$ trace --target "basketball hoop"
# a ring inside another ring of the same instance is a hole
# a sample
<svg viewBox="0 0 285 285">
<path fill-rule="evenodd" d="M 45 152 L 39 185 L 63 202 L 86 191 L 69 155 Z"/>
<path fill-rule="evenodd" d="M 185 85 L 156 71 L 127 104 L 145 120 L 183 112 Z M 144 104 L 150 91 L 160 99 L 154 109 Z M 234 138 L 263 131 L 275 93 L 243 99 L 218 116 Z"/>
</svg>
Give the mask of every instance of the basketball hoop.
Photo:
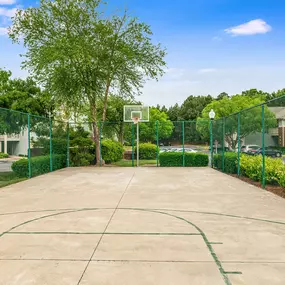
<svg viewBox="0 0 285 285">
<path fill-rule="evenodd" d="M 133 117 L 132 119 L 134 124 L 138 124 L 140 120 L 140 117 Z"/>
</svg>

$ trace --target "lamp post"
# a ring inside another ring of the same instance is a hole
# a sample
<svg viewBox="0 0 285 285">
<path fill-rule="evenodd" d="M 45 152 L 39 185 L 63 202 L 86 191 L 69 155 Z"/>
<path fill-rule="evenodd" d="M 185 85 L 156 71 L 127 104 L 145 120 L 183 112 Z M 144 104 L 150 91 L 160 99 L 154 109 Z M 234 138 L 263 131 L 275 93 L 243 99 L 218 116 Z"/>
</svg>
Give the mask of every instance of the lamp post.
<svg viewBox="0 0 285 285">
<path fill-rule="evenodd" d="M 211 109 L 210 113 L 209 111 L 210 125 L 210 141 L 211 149 L 210 147 L 211 153 L 211 160 L 210 164 L 212 168 L 213 166 L 213 121 L 215 117 L 215 113 L 213 109 Z"/>
</svg>

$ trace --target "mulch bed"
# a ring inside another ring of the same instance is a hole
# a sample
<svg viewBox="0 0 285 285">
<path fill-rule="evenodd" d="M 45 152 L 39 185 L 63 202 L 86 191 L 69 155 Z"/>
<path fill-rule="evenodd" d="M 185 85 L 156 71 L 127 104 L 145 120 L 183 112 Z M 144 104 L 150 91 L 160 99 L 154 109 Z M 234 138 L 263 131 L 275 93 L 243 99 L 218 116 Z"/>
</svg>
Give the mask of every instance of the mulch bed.
<svg viewBox="0 0 285 285">
<path fill-rule="evenodd" d="M 266 190 L 275 194 L 283 198 L 285 198 L 285 188 L 282 187 L 278 185 L 266 185 L 265 190 Z M 245 177 L 239 176 L 235 174 L 231 174 L 231 176 L 232 176 L 250 184 L 263 189 L 262 186 L 262 184 L 260 182 L 254 181 L 247 177 Z"/>
</svg>

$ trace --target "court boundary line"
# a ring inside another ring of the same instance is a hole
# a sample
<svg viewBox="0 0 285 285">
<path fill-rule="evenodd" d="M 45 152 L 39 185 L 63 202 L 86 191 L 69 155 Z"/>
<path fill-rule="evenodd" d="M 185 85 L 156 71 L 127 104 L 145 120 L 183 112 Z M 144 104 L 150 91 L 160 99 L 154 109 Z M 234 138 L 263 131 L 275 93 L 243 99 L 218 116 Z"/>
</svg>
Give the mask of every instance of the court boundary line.
<svg viewBox="0 0 285 285">
<path fill-rule="evenodd" d="M 141 209 L 154 210 L 171 212 L 192 213 L 202 214 L 209 215 L 214 215 L 227 217 L 241 219 L 251 220 L 261 222 L 271 223 L 275 224 L 284 225 L 285 227 L 285 222 L 266 219 L 250 217 L 242 216 L 238 215 L 228 214 L 213 212 L 209 212 L 193 210 L 174 209 L 160 208 L 133 208 L 136 209 Z M 102 208 L 95 207 L 93 208 L 87 207 L 83 208 L 78 208 L 56 209 L 38 210 L 24 211 L 14 212 L 4 213 L 0 214 L 0 216 L 12 215 L 21 214 L 35 213 L 54 212 L 66 211 L 75 212 L 84 209 L 87 211 L 96 209 L 101 210 L 112 210 L 115 208 L 105 207 L 100 207 Z M 118 210 L 122 210 L 133 209 L 128 207 L 120 208 L 119 206 Z"/>
<path fill-rule="evenodd" d="M 13 227 L 9 230 L 0 234 L 0 238 L 1 237 L 15 229 L 29 223 L 50 217 L 55 216 L 71 213 L 85 211 L 111 210 L 112 209 L 114 210 L 113 214 L 111 218 L 112 218 L 116 210 L 125 210 L 138 211 L 154 213 L 160 214 L 175 218 L 179 220 L 183 221 L 193 227 L 199 232 L 203 239 L 220 273 L 223 280 L 226 285 L 232 285 L 232 284 L 228 277 L 229 274 L 232 274 L 232 272 L 226 271 L 224 269 L 221 262 L 217 256 L 211 244 L 206 235 L 198 226 L 182 217 L 165 212 L 158 210 L 154 209 L 154 210 L 149 209 L 137 208 L 121 208 L 117 207 L 115 208 L 87 208 L 79 209 L 71 211 L 68 211 L 47 215 L 30 220 L 29 220 L 18 225 Z M 79 285 L 93 257 L 95 252 L 98 247 L 100 241 L 99 241 L 82 275 L 77 285 Z M 105 229 L 106 230 L 110 223 L 111 219 L 110 219 Z M 122 196 L 118 204 L 118 206 L 121 200 L 122 200 L 123 196 Z M 102 241 L 103 234 L 100 239 Z M 126 189 L 124 192 L 125 193 Z"/>
</svg>

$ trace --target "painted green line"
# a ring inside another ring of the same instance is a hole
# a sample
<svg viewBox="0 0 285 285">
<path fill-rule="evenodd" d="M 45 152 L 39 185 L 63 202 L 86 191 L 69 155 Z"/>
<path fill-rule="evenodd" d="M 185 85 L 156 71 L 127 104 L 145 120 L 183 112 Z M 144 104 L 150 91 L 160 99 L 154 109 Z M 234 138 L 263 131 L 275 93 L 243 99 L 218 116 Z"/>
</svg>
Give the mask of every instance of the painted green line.
<svg viewBox="0 0 285 285">
<path fill-rule="evenodd" d="M 149 212 L 156 213 L 169 216 L 185 222 L 194 227 L 201 235 L 212 257 L 215 262 L 224 281 L 226 285 L 232 285 L 232 284 L 226 274 L 221 263 L 216 254 L 212 246 L 208 240 L 204 232 L 197 226 L 193 223 L 181 217 L 168 213 L 162 211 L 145 209 L 137 208 L 116 208 L 119 209 Z M 69 213 L 85 211 L 99 210 L 101 209 L 95 208 L 93 209 L 79 209 L 74 211 L 68 211 L 47 215 L 30 220 L 29 220 L 11 228 L 11 229 L 1 234 L 0 237 L 23 225 L 39 220 L 53 216 L 56 216 Z"/>
<path fill-rule="evenodd" d="M 197 226 L 191 222 L 181 217 L 164 212 L 158 211 L 145 210 L 141 209 L 141 211 L 146 211 L 151 212 L 158 213 L 176 218 L 185 222 L 191 225 L 199 231 L 197 232 L 200 232 L 202 237 L 216 264 L 221 274 L 226 285 L 232 285 L 232 284 L 227 276 L 224 272 L 225 272 L 222 265 L 215 252 L 213 248 L 209 242 L 204 232 Z M 134 209 L 130 208 L 133 210 L 139 210 L 135 208 Z"/>
<path fill-rule="evenodd" d="M 198 233 L 158 233 L 134 232 L 85 232 L 56 232 L 58 231 L 50 232 L 16 232 L 10 231 L 12 232 L 6 232 L 6 234 L 13 235 L 139 235 L 158 236 L 199 236 L 202 234 Z"/>
<path fill-rule="evenodd" d="M 251 220 L 261 222 L 272 223 L 274 224 L 285 225 L 285 222 L 265 219 L 255 218 L 230 214 L 226 214 L 213 212 L 209 212 L 190 210 L 165 209 L 164 207 L 163 209 L 157 208 L 150 208 L 147 210 L 154 210 L 163 211 L 174 212 L 189 213 L 193 213 L 209 215 L 214 215 L 227 217 L 241 219 Z M 4 213 L 0 214 L 0 216 L 11 215 L 19 214 L 34 213 L 54 212 L 63 211 L 71 211 L 73 212 L 85 210 L 87 211 L 90 210 L 90 211 L 97 210 L 111 210 L 114 208 L 110 208 L 106 207 L 107 208 L 89 208 L 79 209 L 77 208 L 59 209 L 35 210 L 14 212 Z M 123 209 L 127 210 L 130 208 L 118 208 L 118 210 Z"/>
</svg>

